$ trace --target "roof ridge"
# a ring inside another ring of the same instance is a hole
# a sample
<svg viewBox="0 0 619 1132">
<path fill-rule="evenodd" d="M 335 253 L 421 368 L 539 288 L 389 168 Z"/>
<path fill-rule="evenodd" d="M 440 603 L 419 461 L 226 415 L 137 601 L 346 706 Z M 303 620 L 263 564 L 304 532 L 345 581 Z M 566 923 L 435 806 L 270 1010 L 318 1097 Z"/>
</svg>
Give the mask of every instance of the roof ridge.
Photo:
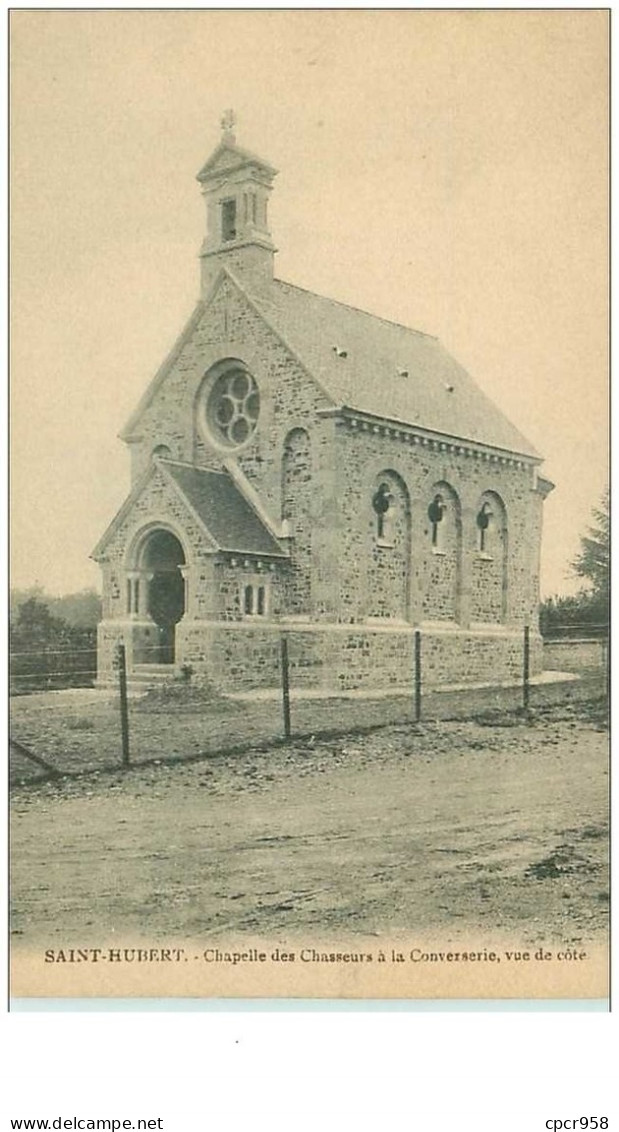
<svg viewBox="0 0 619 1132">
<path fill-rule="evenodd" d="M 280 545 L 281 533 L 281 525 L 279 533 L 266 507 L 262 504 L 259 494 L 253 486 L 238 462 L 232 458 L 229 464 L 224 465 L 225 471 L 236 488 L 241 493 L 247 504 L 271 534 L 275 541 Z"/>
<path fill-rule="evenodd" d="M 376 321 L 379 321 L 389 326 L 394 326 L 409 332 L 434 341 L 439 341 L 438 336 L 417 329 L 391 319 L 375 314 L 370 311 L 352 305 L 341 300 L 330 297 L 278 278 L 274 278 L 273 282 L 310 295 L 364 315 Z M 262 296 L 258 296 L 259 302 Z"/>
</svg>

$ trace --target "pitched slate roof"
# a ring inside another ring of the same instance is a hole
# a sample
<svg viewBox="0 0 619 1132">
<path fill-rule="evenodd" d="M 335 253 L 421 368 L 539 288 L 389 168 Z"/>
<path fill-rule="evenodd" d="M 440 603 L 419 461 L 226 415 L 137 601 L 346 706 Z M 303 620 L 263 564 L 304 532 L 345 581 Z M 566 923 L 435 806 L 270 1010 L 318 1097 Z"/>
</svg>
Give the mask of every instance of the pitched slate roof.
<svg viewBox="0 0 619 1132">
<path fill-rule="evenodd" d="M 130 441 L 141 419 L 180 353 L 208 313 L 209 303 L 226 277 L 231 280 L 318 382 L 336 407 L 347 407 L 385 420 L 407 424 L 453 438 L 471 441 L 541 461 L 539 453 L 435 338 L 277 279 L 261 292 L 248 291 L 227 267 L 222 269 L 207 300 L 200 300 L 181 335 L 151 382 L 120 435 Z"/>
<path fill-rule="evenodd" d="M 452 437 L 471 440 L 490 446 L 539 459 L 538 452 L 477 385 L 463 367 L 453 359 L 436 338 L 275 279 L 273 285 L 262 294 L 251 294 L 251 300 L 337 404 L 389 420 L 414 425 Z"/>
<path fill-rule="evenodd" d="M 97 561 L 102 557 L 110 540 L 120 525 L 128 516 L 147 485 L 156 474 L 161 473 L 203 526 L 213 549 L 219 549 L 240 554 L 285 558 L 289 555 L 229 473 L 164 459 L 155 458 L 134 486 L 90 556 Z"/>
<path fill-rule="evenodd" d="M 178 488 L 220 549 L 239 553 L 283 557 L 287 557 L 286 552 L 242 493 L 228 473 L 162 460 L 161 466 L 171 476 Z"/>
</svg>

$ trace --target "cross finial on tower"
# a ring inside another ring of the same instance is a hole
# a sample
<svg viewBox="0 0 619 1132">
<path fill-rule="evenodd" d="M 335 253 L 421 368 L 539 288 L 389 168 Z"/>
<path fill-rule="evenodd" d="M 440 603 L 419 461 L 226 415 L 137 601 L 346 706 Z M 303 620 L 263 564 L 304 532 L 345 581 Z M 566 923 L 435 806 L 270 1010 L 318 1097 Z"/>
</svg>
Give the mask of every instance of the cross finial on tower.
<svg viewBox="0 0 619 1132">
<path fill-rule="evenodd" d="M 233 142 L 235 141 L 234 128 L 237 120 L 233 109 L 228 109 L 223 113 L 221 120 L 221 127 L 223 134 L 224 140 Z"/>
</svg>

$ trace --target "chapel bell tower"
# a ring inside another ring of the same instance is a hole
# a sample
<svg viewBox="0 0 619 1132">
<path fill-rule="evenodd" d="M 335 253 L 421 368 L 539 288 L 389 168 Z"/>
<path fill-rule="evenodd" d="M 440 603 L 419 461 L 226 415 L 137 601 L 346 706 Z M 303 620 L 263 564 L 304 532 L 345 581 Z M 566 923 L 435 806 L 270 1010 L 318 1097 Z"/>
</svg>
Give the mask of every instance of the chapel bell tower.
<svg viewBox="0 0 619 1132">
<path fill-rule="evenodd" d="M 201 265 L 201 296 L 206 297 L 221 267 L 227 265 L 244 282 L 257 289 L 272 281 L 275 248 L 268 227 L 267 204 L 277 170 L 261 159 L 237 146 L 234 131 L 235 118 L 232 111 L 226 111 L 221 121 L 222 139 L 197 176 L 206 202 L 207 230 L 200 253 Z"/>
</svg>

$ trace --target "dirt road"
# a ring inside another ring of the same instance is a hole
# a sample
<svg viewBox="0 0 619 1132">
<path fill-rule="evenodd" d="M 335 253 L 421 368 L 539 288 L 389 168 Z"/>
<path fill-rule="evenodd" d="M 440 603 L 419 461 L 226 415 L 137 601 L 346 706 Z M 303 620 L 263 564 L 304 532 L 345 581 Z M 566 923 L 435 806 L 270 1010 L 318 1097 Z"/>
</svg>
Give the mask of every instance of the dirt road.
<svg viewBox="0 0 619 1132">
<path fill-rule="evenodd" d="M 441 931 L 455 940 L 483 932 L 516 936 L 524 942 L 571 943 L 602 938 L 608 917 L 607 845 L 608 737 L 601 721 L 565 707 L 529 723 L 512 717 L 507 726 L 457 722 L 389 728 L 372 734 L 172 766 L 153 766 L 16 790 L 12 802 L 12 929 L 15 946 L 90 944 L 112 935 L 155 940 L 208 935 L 211 939 L 240 933 L 362 935 Z"/>
</svg>

